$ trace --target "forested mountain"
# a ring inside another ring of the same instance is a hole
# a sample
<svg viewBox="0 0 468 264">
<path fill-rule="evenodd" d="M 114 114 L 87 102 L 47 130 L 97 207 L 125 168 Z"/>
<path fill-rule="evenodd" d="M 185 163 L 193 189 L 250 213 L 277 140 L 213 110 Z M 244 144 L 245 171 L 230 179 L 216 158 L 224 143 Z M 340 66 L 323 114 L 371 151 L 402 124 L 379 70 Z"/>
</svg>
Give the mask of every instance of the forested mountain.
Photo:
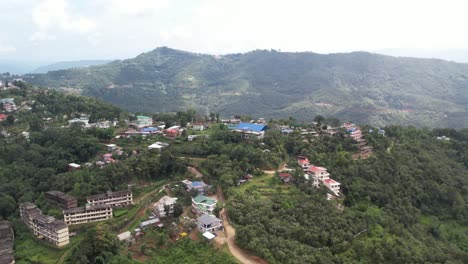
<svg viewBox="0 0 468 264">
<path fill-rule="evenodd" d="M 375 125 L 394 124 L 441 127 L 466 127 L 468 123 L 468 65 L 432 59 L 398 58 L 362 52 L 324 55 L 312 53 L 295 53 L 259 50 L 246 53 L 221 56 L 198 54 L 165 48 L 158 48 L 150 52 L 141 54 L 135 58 L 87 68 L 54 71 L 44 75 L 32 75 L 27 78 L 35 84 L 52 87 L 70 87 L 80 89 L 82 94 L 97 97 L 132 111 L 173 111 L 191 107 L 202 112 L 220 112 L 222 116 L 245 114 L 267 117 L 293 117 L 310 121 L 315 114 L 337 117 Z"/>
<path fill-rule="evenodd" d="M 35 69 L 32 73 L 46 73 L 50 71 L 54 71 L 67 69 L 83 67 L 87 67 L 96 65 L 100 65 L 105 64 L 111 62 L 110 60 L 81 60 L 77 61 L 68 61 L 58 62 L 48 65 L 41 66 Z"/>
</svg>

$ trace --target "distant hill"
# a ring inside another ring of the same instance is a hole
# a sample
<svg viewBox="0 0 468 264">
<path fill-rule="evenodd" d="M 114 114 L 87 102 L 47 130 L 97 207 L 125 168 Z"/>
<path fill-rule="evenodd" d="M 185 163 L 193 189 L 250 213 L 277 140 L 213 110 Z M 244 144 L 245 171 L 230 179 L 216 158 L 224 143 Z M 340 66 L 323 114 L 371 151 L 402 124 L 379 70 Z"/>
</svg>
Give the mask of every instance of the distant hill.
<svg viewBox="0 0 468 264">
<path fill-rule="evenodd" d="M 135 58 L 86 68 L 54 71 L 44 75 L 30 75 L 26 78 L 35 84 L 52 87 L 68 87 L 80 89 L 83 94 L 97 97 L 132 111 L 172 111 L 192 107 L 201 113 L 218 112 L 223 116 L 238 114 L 269 118 L 287 117 L 291 116 L 298 119 L 311 120 L 316 115 L 335 116 L 341 119 L 376 125 L 396 124 L 437 127 L 468 127 L 468 65 L 432 59 L 399 58 L 363 52 L 333 54 L 325 55 L 307 52 L 295 53 L 259 50 L 246 53 L 217 56 L 186 52 L 163 47 L 140 55 Z"/>
<path fill-rule="evenodd" d="M 105 64 L 111 62 L 111 60 L 81 60 L 77 61 L 66 61 L 54 63 L 49 65 L 41 66 L 32 71 L 31 73 L 46 73 L 50 71 L 64 70 L 66 69 L 77 68 L 86 67 Z"/>
</svg>

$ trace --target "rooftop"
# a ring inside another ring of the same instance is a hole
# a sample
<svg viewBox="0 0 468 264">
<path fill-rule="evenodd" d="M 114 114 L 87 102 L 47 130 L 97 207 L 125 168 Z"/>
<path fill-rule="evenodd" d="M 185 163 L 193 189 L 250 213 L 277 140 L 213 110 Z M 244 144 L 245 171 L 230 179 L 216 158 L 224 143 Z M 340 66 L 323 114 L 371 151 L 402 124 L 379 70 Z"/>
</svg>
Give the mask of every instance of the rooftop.
<svg viewBox="0 0 468 264">
<path fill-rule="evenodd" d="M 199 195 L 192 199 L 197 203 L 202 203 L 210 205 L 215 204 L 216 204 L 217 200 L 212 198 L 207 197 L 202 195 Z"/>
<path fill-rule="evenodd" d="M 127 190 L 123 190 L 121 191 L 111 192 L 107 192 L 103 194 L 92 195 L 87 197 L 87 200 L 91 200 L 104 198 L 118 196 L 131 194 L 131 191 Z"/>
<path fill-rule="evenodd" d="M 237 130 L 242 130 L 258 132 L 264 131 L 266 129 L 266 125 L 262 124 L 244 123 L 240 123 L 234 128 Z"/>
<path fill-rule="evenodd" d="M 113 207 L 111 205 L 103 204 L 99 204 L 101 205 L 97 205 L 81 207 L 72 208 L 63 210 L 63 213 L 66 214 L 73 213 L 91 211 L 93 210 L 108 209 Z"/>
<path fill-rule="evenodd" d="M 221 220 L 216 217 L 212 215 L 207 215 L 205 214 L 198 218 L 198 222 L 204 225 L 210 225 L 214 223 L 220 222 Z"/>
<path fill-rule="evenodd" d="M 320 172 L 327 171 L 327 169 L 323 167 L 313 166 L 312 165 L 309 169 L 309 171 L 314 172 Z"/>
<path fill-rule="evenodd" d="M 340 184 L 340 183 L 330 178 L 323 181 L 323 182 L 327 184 Z"/>
</svg>

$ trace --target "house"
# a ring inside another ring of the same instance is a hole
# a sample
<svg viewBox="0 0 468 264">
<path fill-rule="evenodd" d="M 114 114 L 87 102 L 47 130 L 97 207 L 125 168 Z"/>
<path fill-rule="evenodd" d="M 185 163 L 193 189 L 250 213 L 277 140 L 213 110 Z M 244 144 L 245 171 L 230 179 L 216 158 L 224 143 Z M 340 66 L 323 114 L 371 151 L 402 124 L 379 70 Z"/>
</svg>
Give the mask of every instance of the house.
<svg viewBox="0 0 468 264">
<path fill-rule="evenodd" d="M 111 153 L 105 153 L 107 154 L 103 154 L 103 161 L 107 163 L 113 163 L 116 161 L 113 158 L 113 154 Z"/>
<path fill-rule="evenodd" d="M 153 219 L 149 219 L 151 220 L 144 221 L 140 223 L 140 228 L 144 229 L 145 228 L 149 227 L 154 226 L 162 227 L 163 225 L 161 223 L 159 218 L 155 218 Z"/>
<path fill-rule="evenodd" d="M 203 195 L 197 195 L 196 197 L 192 198 L 192 210 L 198 215 L 204 214 L 208 214 L 212 215 L 214 210 L 216 207 L 217 201 L 216 199 L 207 197 Z"/>
<path fill-rule="evenodd" d="M 303 171 L 308 171 L 311 164 L 310 163 L 307 157 L 301 156 L 299 156 L 297 157 L 299 166 L 301 167 Z"/>
<path fill-rule="evenodd" d="M 172 214 L 174 210 L 174 205 L 176 204 L 177 198 L 175 198 L 167 196 L 163 196 L 159 201 L 154 204 L 154 208 L 155 214 L 159 217 L 163 217 L 167 216 L 166 207 L 169 207 L 169 214 Z"/>
<path fill-rule="evenodd" d="M 132 236 L 130 231 L 126 231 L 126 232 L 121 233 L 117 235 L 118 240 L 127 244 L 130 244 L 134 242 L 134 240 Z"/>
<path fill-rule="evenodd" d="M 222 230 L 223 226 L 222 224 L 222 220 L 221 220 L 216 217 L 212 215 L 205 215 L 207 214 L 200 216 L 197 220 L 199 230 L 204 233 L 205 232 L 213 232 L 218 230 Z"/>
<path fill-rule="evenodd" d="M 362 138 L 362 132 L 359 128 L 355 127 L 353 127 L 346 130 L 346 136 L 351 138 L 357 141 L 358 140 Z"/>
<path fill-rule="evenodd" d="M 169 146 L 169 145 L 170 144 L 161 142 L 157 142 L 155 143 L 154 143 L 149 146 L 148 147 L 149 150 L 157 150 L 159 152 L 163 151 L 161 150 Z"/>
<path fill-rule="evenodd" d="M 88 204 L 92 205 L 96 205 L 105 204 L 110 205 L 113 207 L 131 205 L 133 202 L 132 192 L 128 190 L 124 190 L 122 191 L 117 191 L 115 192 L 109 191 L 103 194 L 93 195 L 86 198 Z"/>
<path fill-rule="evenodd" d="M 289 173 L 288 173 L 283 172 L 279 174 L 279 176 L 280 180 L 284 183 L 290 183 L 292 180 L 292 175 Z"/>
<path fill-rule="evenodd" d="M 362 157 L 366 158 L 372 154 L 373 152 L 373 151 L 372 147 L 368 146 L 365 146 L 360 148 L 360 157 Z"/>
<path fill-rule="evenodd" d="M 330 178 L 329 178 L 322 181 L 325 186 L 337 196 L 341 195 L 340 194 L 340 183 Z"/>
<path fill-rule="evenodd" d="M 2 121 L 7 120 L 5 119 L 9 116 L 5 114 L 0 114 L 0 121 Z"/>
<path fill-rule="evenodd" d="M 45 196 L 49 203 L 56 205 L 64 209 L 74 208 L 77 207 L 77 199 L 74 197 L 70 195 L 64 193 L 60 191 L 49 191 L 45 193 Z"/>
<path fill-rule="evenodd" d="M 72 126 L 74 124 L 81 124 L 85 127 L 90 127 L 89 121 L 90 120 L 85 117 L 80 117 L 82 118 L 75 118 L 68 120 L 69 127 L 70 126 Z"/>
<path fill-rule="evenodd" d="M 81 165 L 74 163 L 69 163 L 68 166 L 68 171 L 74 171 L 79 170 L 81 169 Z"/>
<path fill-rule="evenodd" d="M 116 150 L 118 148 L 116 144 L 108 144 L 107 146 L 106 144 L 107 150 L 107 151 L 111 152 Z"/>
<path fill-rule="evenodd" d="M 307 172 L 305 176 L 307 180 L 311 180 L 312 181 L 312 185 L 316 187 L 319 187 L 319 183 L 321 183 L 324 185 L 337 196 L 341 195 L 340 194 L 340 183 L 330 178 L 330 174 L 328 173 L 326 168 L 317 166 L 311 166 Z"/>
<path fill-rule="evenodd" d="M 140 131 L 141 132 L 147 134 L 145 133 L 149 134 L 152 134 L 161 133 L 158 128 L 154 127 L 143 127 L 145 128 L 141 128 Z"/>
<path fill-rule="evenodd" d="M 185 180 L 181 182 L 185 185 L 187 191 L 195 190 L 200 194 L 204 194 L 206 189 L 210 186 L 201 181 L 196 181 L 192 182 L 188 180 Z"/>
<path fill-rule="evenodd" d="M 68 227 L 66 223 L 51 216 L 43 215 L 41 210 L 37 206 L 29 202 L 19 204 L 20 214 L 23 221 L 28 228 L 35 236 L 55 245 L 55 246 L 60 247 L 64 246 L 69 244 L 69 232 Z"/>
<path fill-rule="evenodd" d="M 326 168 L 322 167 L 315 166 L 311 166 L 308 171 L 307 174 L 309 174 L 312 179 L 314 180 L 313 183 L 314 186 L 318 187 L 319 180 L 320 181 L 322 181 L 329 178 L 330 174 L 328 173 Z"/>
<path fill-rule="evenodd" d="M 173 126 L 171 127 L 166 129 L 165 132 L 165 136 L 173 139 L 183 134 L 184 129 L 179 126 Z"/>
<path fill-rule="evenodd" d="M 14 264 L 15 263 L 14 254 L 14 233 L 13 229 L 11 225 L 8 221 L 1 221 L 0 219 L 0 263 L 10 264 Z"/>
<path fill-rule="evenodd" d="M 252 139 L 263 139 L 265 133 L 266 127 L 266 125 L 262 124 L 243 123 L 239 123 L 235 128 L 234 126 L 234 131 L 240 133 L 242 138 L 247 140 Z"/>
<path fill-rule="evenodd" d="M 437 137 L 437 140 L 441 140 L 448 141 L 450 140 L 450 138 L 445 136 L 441 136 Z"/>
<path fill-rule="evenodd" d="M 97 205 L 93 205 L 87 204 L 83 207 L 79 207 L 67 209 L 63 210 L 64 220 L 66 224 L 70 225 L 86 223 L 91 222 L 102 221 L 113 218 L 113 210 L 111 205 L 103 204 Z"/>
<path fill-rule="evenodd" d="M 204 122 L 199 122 L 201 121 L 194 123 L 192 127 L 193 129 L 194 130 L 199 131 L 203 131 L 205 129 L 205 125 Z"/>
<path fill-rule="evenodd" d="M 245 183 L 246 182 L 252 179 L 253 177 L 254 176 L 250 174 L 246 174 L 242 176 L 241 176 L 239 180 L 239 184 Z"/>
<path fill-rule="evenodd" d="M 135 123 L 136 127 L 139 128 L 150 126 L 152 126 L 153 123 L 153 119 L 151 117 L 140 115 L 136 116 L 137 119 Z"/>
</svg>

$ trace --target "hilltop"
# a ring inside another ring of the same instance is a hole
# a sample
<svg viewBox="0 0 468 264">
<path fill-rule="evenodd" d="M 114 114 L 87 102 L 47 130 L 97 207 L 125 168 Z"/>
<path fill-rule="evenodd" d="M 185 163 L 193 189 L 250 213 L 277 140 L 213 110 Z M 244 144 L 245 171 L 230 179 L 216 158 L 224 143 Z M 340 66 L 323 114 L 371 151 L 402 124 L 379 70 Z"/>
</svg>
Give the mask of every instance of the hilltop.
<svg viewBox="0 0 468 264">
<path fill-rule="evenodd" d="M 308 52 L 296 53 L 258 50 L 242 54 L 232 54 L 221 56 L 191 53 L 163 47 L 140 55 L 132 59 L 116 61 L 103 65 L 84 68 L 54 71 L 44 75 L 28 75 L 27 79 L 33 83 L 41 86 L 76 88 L 84 95 L 93 96 L 115 104 L 131 111 L 163 112 L 194 108 L 200 113 L 219 112 L 223 117 L 238 114 L 275 118 L 292 116 L 297 119 L 310 120 L 316 115 L 335 116 L 341 119 L 376 125 L 394 124 L 436 127 L 466 127 L 468 123 L 467 105 L 468 101 L 468 65 L 433 59 L 399 58 L 363 52 L 333 54 L 325 55 Z"/>
</svg>

